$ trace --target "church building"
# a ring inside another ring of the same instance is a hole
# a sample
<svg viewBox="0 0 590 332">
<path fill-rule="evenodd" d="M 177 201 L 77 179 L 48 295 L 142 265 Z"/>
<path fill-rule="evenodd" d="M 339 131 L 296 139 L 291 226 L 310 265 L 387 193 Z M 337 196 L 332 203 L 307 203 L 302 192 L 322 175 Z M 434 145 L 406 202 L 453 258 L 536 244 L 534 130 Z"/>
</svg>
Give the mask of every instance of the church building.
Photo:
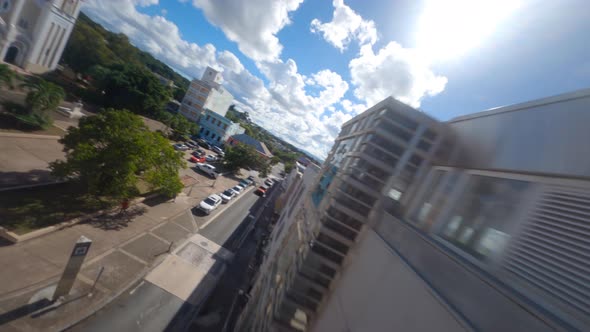
<svg viewBox="0 0 590 332">
<path fill-rule="evenodd" d="M 3 62 L 15 65 L 33 73 L 43 73 L 55 69 L 61 57 L 77 18 L 82 4 L 80 0 L 0 0 L 0 58 Z"/>
</svg>

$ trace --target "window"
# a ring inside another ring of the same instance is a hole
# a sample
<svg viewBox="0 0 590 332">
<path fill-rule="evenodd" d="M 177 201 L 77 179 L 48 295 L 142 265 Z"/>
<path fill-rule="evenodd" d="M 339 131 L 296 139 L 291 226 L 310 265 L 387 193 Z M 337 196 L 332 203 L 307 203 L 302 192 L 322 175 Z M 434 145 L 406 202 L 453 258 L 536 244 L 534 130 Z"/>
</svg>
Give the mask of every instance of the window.
<svg viewBox="0 0 590 332">
<path fill-rule="evenodd" d="M 511 231 L 510 226 L 512 217 L 522 208 L 521 202 L 524 195 L 529 186 L 528 182 L 516 180 L 481 176 L 471 176 L 465 190 L 439 232 L 440 236 L 479 260 L 485 261 L 498 255 L 506 245 L 510 237 Z"/>
<path fill-rule="evenodd" d="M 227 124 L 224 124 L 223 127 L 224 130 L 227 130 L 228 126 Z"/>
<path fill-rule="evenodd" d="M 217 138 L 217 142 L 220 142 L 221 140 L 221 136 L 218 136 Z"/>
<path fill-rule="evenodd" d="M 415 130 L 417 128 L 418 124 L 418 123 L 410 119 L 405 116 L 398 113 L 392 110 L 388 110 L 386 113 L 386 117 L 392 121 L 401 125 L 406 128 L 411 130 Z"/>
<path fill-rule="evenodd" d="M 210 115 L 207 115 L 206 117 L 206 121 L 209 121 L 210 119 Z"/>
<path fill-rule="evenodd" d="M 6 12 L 10 10 L 11 5 L 11 1 L 9 0 L 4 0 L 0 2 L 0 12 Z"/>
<path fill-rule="evenodd" d="M 431 141 L 434 141 L 436 138 L 436 133 L 430 129 L 428 129 L 424 132 L 423 137 Z"/>
<path fill-rule="evenodd" d="M 206 136 L 208 136 L 210 132 L 207 128 L 205 135 Z"/>
<path fill-rule="evenodd" d="M 458 173 L 447 173 L 446 171 L 436 170 L 435 169 L 433 177 L 427 185 L 426 194 L 420 207 L 415 212 L 412 217 L 421 227 L 426 230 L 430 228 L 433 224 L 446 204 L 447 200 L 455 186 L 458 178 Z"/>
<path fill-rule="evenodd" d="M 216 134 L 212 134 L 211 137 L 211 139 L 215 139 L 216 138 Z"/>
<path fill-rule="evenodd" d="M 423 140 L 420 140 L 418 144 L 417 143 L 417 147 L 425 152 L 428 152 L 430 150 L 431 146 L 431 144 Z"/>
<path fill-rule="evenodd" d="M 217 126 L 220 127 L 221 125 L 221 121 L 219 120 L 217 120 Z"/>
</svg>

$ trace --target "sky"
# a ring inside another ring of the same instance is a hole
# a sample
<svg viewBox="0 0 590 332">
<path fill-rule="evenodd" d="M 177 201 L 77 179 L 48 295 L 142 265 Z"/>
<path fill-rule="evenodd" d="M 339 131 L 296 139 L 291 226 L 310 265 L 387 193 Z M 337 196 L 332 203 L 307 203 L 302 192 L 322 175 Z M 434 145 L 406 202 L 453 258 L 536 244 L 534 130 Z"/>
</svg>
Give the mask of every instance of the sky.
<svg viewBox="0 0 590 332">
<path fill-rule="evenodd" d="M 224 85 L 234 96 L 238 109 L 248 112 L 254 121 L 281 138 L 321 158 L 327 155 L 343 123 L 390 95 L 442 121 L 462 115 L 590 87 L 590 2 L 585 0 L 410 0 L 388 1 L 360 0 L 247 0 L 85 0 L 82 11 L 110 30 L 126 34 L 134 45 L 150 53 L 189 79 L 200 78 L 205 68 L 210 66 L 223 72 Z"/>
</svg>

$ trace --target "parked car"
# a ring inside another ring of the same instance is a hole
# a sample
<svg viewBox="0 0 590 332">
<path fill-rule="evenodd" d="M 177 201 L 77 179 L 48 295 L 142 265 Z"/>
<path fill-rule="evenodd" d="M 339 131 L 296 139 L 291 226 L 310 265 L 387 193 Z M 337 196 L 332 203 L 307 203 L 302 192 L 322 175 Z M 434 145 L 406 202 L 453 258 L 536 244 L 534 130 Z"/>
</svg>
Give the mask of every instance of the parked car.
<svg viewBox="0 0 590 332">
<path fill-rule="evenodd" d="M 190 148 L 193 149 L 198 147 L 198 146 L 195 142 L 191 141 L 186 141 L 185 144 L 186 145 Z"/>
<path fill-rule="evenodd" d="M 256 194 L 262 197 L 265 197 L 267 189 L 266 187 L 262 186 L 260 186 L 260 188 L 259 186 L 255 192 L 255 194 Z"/>
<path fill-rule="evenodd" d="M 204 140 L 199 140 L 198 143 L 198 145 L 206 149 L 211 149 L 211 145 L 207 142 Z"/>
<path fill-rule="evenodd" d="M 178 151 L 185 151 L 189 149 L 189 147 L 182 143 L 178 143 L 173 145 L 174 149 Z"/>
<path fill-rule="evenodd" d="M 252 181 L 245 179 L 244 179 L 239 182 L 239 185 L 245 188 L 246 188 L 252 184 Z"/>
<path fill-rule="evenodd" d="M 216 168 L 213 166 L 208 164 L 202 163 L 196 165 L 196 168 L 206 174 L 213 178 L 216 178 L 218 174 L 217 175 Z"/>
<path fill-rule="evenodd" d="M 251 175 L 246 178 L 254 183 L 255 181 L 255 177 Z"/>
<path fill-rule="evenodd" d="M 201 149 L 197 149 L 191 153 L 193 156 L 198 157 L 205 157 L 206 153 L 202 150 Z"/>
<path fill-rule="evenodd" d="M 222 198 L 218 195 L 215 194 L 211 195 L 201 202 L 200 203 L 198 208 L 207 214 L 209 214 L 214 210 L 221 204 L 222 200 Z"/>
<path fill-rule="evenodd" d="M 268 179 L 264 181 L 264 184 L 268 186 L 268 187 L 272 187 L 274 185 L 274 181 L 270 179 Z"/>
<path fill-rule="evenodd" d="M 243 187 L 242 187 L 238 185 L 235 186 L 230 189 L 231 190 L 234 192 L 235 192 L 236 196 L 240 194 L 243 190 Z"/>
<path fill-rule="evenodd" d="M 206 157 L 206 161 L 209 162 L 213 162 L 217 161 L 217 157 L 216 157 L 212 155 L 207 155 Z"/>
<path fill-rule="evenodd" d="M 205 163 L 206 159 L 203 157 L 199 157 L 192 155 L 189 159 L 190 162 L 197 163 Z"/>
<path fill-rule="evenodd" d="M 223 150 L 219 147 L 217 146 L 213 146 L 211 149 L 211 150 L 220 155 L 224 155 L 225 154 Z"/>
<path fill-rule="evenodd" d="M 229 189 L 219 194 L 219 195 L 222 199 L 223 203 L 227 203 L 235 196 L 234 192 Z"/>
</svg>

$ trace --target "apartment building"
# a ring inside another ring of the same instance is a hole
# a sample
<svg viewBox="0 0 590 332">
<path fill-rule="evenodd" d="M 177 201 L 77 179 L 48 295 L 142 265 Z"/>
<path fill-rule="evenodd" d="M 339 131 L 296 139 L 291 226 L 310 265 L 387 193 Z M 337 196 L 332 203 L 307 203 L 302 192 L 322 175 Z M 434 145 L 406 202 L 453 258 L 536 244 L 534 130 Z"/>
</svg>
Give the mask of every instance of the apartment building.
<svg viewBox="0 0 590 332">
<path fill-rule="evenodd" d="M 190 120 L 198 122 L 202 114 L 205 110 L 209 110 L 218 114 L 223 117 L 226 113 L 233 100 L 233 96 L 221 85 L 222 77 L 221 73 L 208 66 L 200 79 L 194 79 L 191 83 L 182 101 L 180 108 L 180 113 Z"/>
<path fill-rule="evenodd" d="M 216 145 L 223 145 L 232 135 L 243 134 L 246 130 L 238 124 L 231 121 L 220 114 L 207 109 L 203 113 L 199 121 L 200 131 L 199 136 Z"/>
<path fill-rule="evenodd" d="M 371 331 L 392 330 L 415 331 L 458 331 L 462 330 L 509 331 L 587 330 L 590 325 L 590 257 L 587 253 L 590 243 L 590 157 L 579 151 L 590 139 L 590 131 L 586 128 L 590 120 L 590 89 L 491 110 L 440 122 L 391 98 L 386 99 L 345 124 L 326 161 L 290 216 L 284 210 L 272 236 L 285 232 L 292 242 L 270 242 L 279 247 L 270 253 L 250 294 L 251 298 L 239 320 L 239 328 L 260 331 Z"/>
</svg>

